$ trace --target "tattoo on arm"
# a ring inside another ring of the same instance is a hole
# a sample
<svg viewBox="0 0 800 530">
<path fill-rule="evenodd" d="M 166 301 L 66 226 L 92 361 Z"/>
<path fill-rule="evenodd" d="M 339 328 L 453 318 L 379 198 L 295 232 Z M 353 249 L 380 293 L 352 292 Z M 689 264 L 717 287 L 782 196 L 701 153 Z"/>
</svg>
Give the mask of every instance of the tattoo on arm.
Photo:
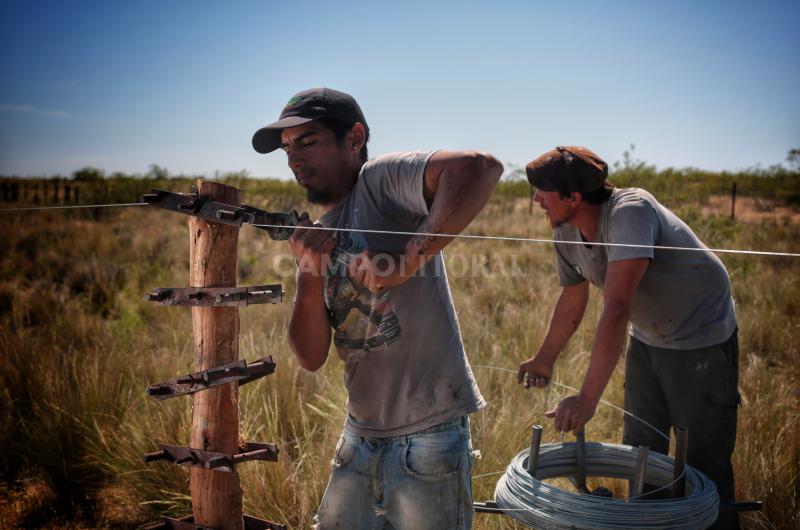
<svg viewBox="0 0 800 530">
<path fill-rule="evenodd" d="M 416 247 L 418 255 L 423 255 L 430 247 L 435 240 L 435 237 L 421 234 L 412 237 L 411 241 L 412 245 Z M 417 230 L 421 232 L 434 233 L 434 229 L 429 218 L 426 218 Z"/>
<path fill-rule="evenodd" d="M 434 199 L 434 203 L 437 207 L 437 211 L 432 213 L 421 225 L 418 230 L 419 232 L 434 233 L 440 232 L 442 227 L 458 212 L 465 199 L 469 196 L 471 189 L 469 185 L 462 185 L 446 197 L 441 197 L 441 204 Z M 411 241 L 413 245 L 417 247 L 417 251 L 418 255 L 422 255 L 429 251 L 431 247 L 436 240 L 434 236 L 419 235 L 413 237 Z"/>
</svg>

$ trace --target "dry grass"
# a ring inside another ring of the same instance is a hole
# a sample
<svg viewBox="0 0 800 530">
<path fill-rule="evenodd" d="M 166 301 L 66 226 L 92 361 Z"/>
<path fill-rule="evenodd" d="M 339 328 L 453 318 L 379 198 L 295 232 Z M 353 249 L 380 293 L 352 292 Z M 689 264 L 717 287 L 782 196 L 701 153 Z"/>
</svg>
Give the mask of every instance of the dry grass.
<svg viewBox="0 0 800 530">
<path fill-rule="evenodd" d="M 142 296 L 152 287 L 186 285 L 188 246 L 185 220 L 169 213 L 133 208 L 93 218 L 58 213 L 2 219 L 0 275 L 0 449 L 6 457 L 0 466 L 5 483 L 0 502 L 4 527 L 34 521 L 55 525 L 134 526 L 163 514 L 189 511 L 188 476 L 184 468 L 160 463 L 144 465 L 140 455 L 154 449 L 157 442 L 186 443 L 189 435 L 190 398 L 155 403 L 144 397 L 145 386 L 192 370 L 190 312 L 146 304 Z M 285 244 L 273 242 L 256 230 L 244 229 L 240 241 L 240 284 L 283 282 L 288 302 L 278 306 L 255 306 L 241 310 L 241 357 L 249 360 L 271 354 L 279 364 L 275 374 L 241 389 L 241 431 L 248 440 L 277 442 L 281 451 L 280 463 L 245 463 L 241 468 L 246 512 L 302 528 L 309 525 L 326 483 L 330 460 L 343 420 L 345 399 L 339 362 L 335 355 L 320 372 L 311 375 L 298 368 L 286 346 L 285 329 L 294 290 L 292 274 L 280 277 L 273 268 L 274 257 L 286 251 Z M 546 423 L 541 413 L 565 393 L 557 389 L 527 392 L 517 387 L 513 374 L 477 366 L 513 368 L 537 350 L 559 289 L 550 245 L 457 240 L 447 249 L 453 292 L 467 351 L 489 407 L 473 417 L 473 443 L 483 453 L 475 468 L 475 499 L 491 499 L 497 475 L 480 476 L 503 470 L 514 454 L 527 445 L 531 423 Z M 800 372 L 796 360 L 800 350 L 800 261 L 791 259 L 723 256 L 733 279 L 741 332 L 741 391 L 744 399 L 735 459 L 739 498 L 765 501 L 764 511 L 745 518 L 748 528 L 797 528 L 800 509 Z M 677 209 L 710 246 L 796 250 L 800 226 L 790 218 L 746 218 L 737 224 L 688 204 Z M 529 216 L 527 200 L 497 197 L 469 229 L 471 233 L 550 236 L 538 211 Z M 594 291 L 584 323 L 557 365 L 556 379 L 571 386 L 579 386 L 601 306 Z M 620 440 L 621 414 L 602 406 L 587 430 L 589 440 Z M 509 519 L 477 514 L 476 528 L 517 528 Z M 622 372 L 618 370 L 604 397 L 617 405 L 622 403 Z M 458 274 L 471 260 L 486 260 L 489 275 Z M 251 190 L 248 202 L 269 205 L 268 188 Z M 296 197 L 278 196 L 277 203 L 296 204 Z M 552 428 L 546 429 L 545 442 L 557 439 Z"/>
</svg>

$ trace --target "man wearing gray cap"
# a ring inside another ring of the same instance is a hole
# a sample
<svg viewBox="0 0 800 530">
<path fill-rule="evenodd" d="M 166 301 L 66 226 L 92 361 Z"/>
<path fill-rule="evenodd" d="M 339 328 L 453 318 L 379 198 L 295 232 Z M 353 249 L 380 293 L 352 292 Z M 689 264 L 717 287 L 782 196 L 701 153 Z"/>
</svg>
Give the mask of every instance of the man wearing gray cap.
<svg viewBox="0 0 800 530">
<path fill-rule="evenodd" d="M 344 365 L 344 382 L 349 394 L 344 432 L 335 450 L 332 473 L 317 515 L 318 528 L 377 529 L 470 528 L 472 523 L 471 450 L 468 416 L 485 405 L 467 360 L 440 252 L 452 238 L 423 235 L 460 233 L 483 208 L 503 170 L 501 164 L 488 153 L 443 151 L 394 153 L 367 160 L 369 129 L 361 109 L 351 96 L 328 88 L 305 90 L 291 98 L 277 121 L 255 132 L 252 146 L 263 154 L 282 147 L 298 183 L 307 191 L 309 201 L 321 205 L 325 212 L 313 227 L 306 213 L 289 241 L 298 265 L 297 291 L 289 327 L 289 343 L 301 367 L 314 372 L 326 362 L 331 338 Z M 417 237 L 376 232 L 420 232 Z M 327 231 L 318 228 L 349 229 L 345 231 Z"/>
<path fill-rule="evenodd" d="M 557 147 L 531 162 L 526 169 L 529 182 L 536 188 L 535 201 L 541 205 L 554 231 L 555 249 L 561 291 L 545 338 L 536 355 L 519 366 L 518 382 L 541 388 L 549 383 L 556 359 L 581 322 L 588 299 L 589 282 L 603 291 L 603 311 L 597 326 L 588 367 L 579 394 L 562 400 L 547 416 L 554 417 L 558 430 L 579 432 L 592 417 L 622 351 L 629 321 L 632 327 L 625 362 L 625 409 L 667 434 L 673 425 L 689 429 L 688 462 L 715 481 L 722 501 L 733 501 L 734 485 L 731 458 L 735 444 L 738 395 L 738 333 L 729 277 L 723 264 L 710 250 L 684 251 L 653 247 L 706 248 L 692 230 L 646 191 L 636 188 L 614 189 L 607 181 L 607 164 L 594 153 L 584 147 Z M 623 442 L 633 446 L 645 445 L 666 455 L 669 442 L 653 429 L 625 415 Z M 721 514 L 713 528 L 739 528 L 736 513 Z"/>
</svg>

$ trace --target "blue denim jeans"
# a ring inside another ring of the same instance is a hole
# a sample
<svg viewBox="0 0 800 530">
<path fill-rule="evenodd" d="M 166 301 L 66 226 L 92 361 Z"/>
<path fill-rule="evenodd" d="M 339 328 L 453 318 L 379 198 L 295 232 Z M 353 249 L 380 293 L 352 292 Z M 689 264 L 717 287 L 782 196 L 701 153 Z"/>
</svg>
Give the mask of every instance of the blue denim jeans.
<svg viewBox="0 0 800 530">
<path fill-rule="evenodd" d="M 345 429 L 336 448 L 330 479 L 317 515 L 318 528 L 322 530 L 335 529 L 359 530 L 364 529 L 430 530 L 471 529 L 473 515 L 471 481 L 472 457 L 468 418 L 464 416 L 413 434 L 388 438 L 366 438 L 357 436 Z"/>
</svg>

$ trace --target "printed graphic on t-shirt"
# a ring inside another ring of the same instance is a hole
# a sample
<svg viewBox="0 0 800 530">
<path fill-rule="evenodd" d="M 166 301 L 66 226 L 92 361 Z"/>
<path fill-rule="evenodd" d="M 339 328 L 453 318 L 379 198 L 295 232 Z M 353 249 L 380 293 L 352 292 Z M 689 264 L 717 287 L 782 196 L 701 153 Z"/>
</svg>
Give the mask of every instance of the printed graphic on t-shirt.
<svg viewBox="0 0 800 530">
<path fill-rule="evenodd" d="M 372 293 L 355 279 L 350 277 L 348 270 L 349 257 L 353 255 L 339 247 L 332 255 L 332 262 L 326 273 L 324 294 L 326 305 L 331 313 L 334 329 L 334 342 L 339 352 L 340 357 L 348 363 L 357 362 L 371 350 L 391 344 L 399 338 L 401 331 L 399 320 L 393 308 L 389 292 L 385 290 L 377 294 Z M 347 237 L 350 242 L 357 238 Z"/>
</svg>

